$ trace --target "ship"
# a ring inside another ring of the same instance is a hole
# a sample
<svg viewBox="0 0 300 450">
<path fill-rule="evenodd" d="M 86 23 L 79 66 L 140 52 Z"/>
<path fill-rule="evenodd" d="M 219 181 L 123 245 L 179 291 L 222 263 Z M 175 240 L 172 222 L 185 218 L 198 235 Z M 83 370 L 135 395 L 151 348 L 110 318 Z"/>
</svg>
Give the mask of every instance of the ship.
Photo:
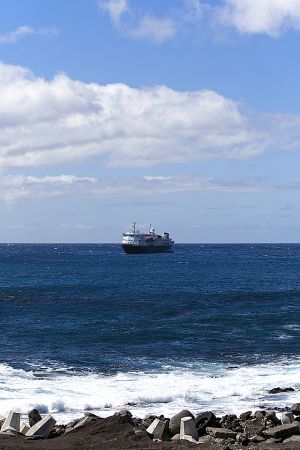
<svg viewBox="0 0 300 450">
<path fill-rule="evenodd" d="M 134 221 L 131 231 L 123 233 L 122 243 L 122 247 L 125 253 L 129 254 L 152 253 L 161 253 L 172 252 L 172 248 L 174 241 L 170 238 L 169 233 L 164 232 L 163 235 L 156 234 L 155 229 L 150 225 L 148 233 L 140 233 L 137 229 Z"/>
</svg>

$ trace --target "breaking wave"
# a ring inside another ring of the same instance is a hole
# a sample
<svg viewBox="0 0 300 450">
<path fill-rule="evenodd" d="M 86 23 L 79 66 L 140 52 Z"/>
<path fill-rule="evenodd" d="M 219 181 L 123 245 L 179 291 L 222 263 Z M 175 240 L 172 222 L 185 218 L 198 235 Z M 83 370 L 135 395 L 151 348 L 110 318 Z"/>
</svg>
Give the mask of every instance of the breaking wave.
<svg viewBox="0 0 300 450">
<path fill-rule="evenodd" d="M 57 370 L 52 368 L 26 371 L 21 369 L 16 369 L 6 364 L 0 364 L 0 416 L 4 416 L 11 409 L 18 411 L 25 415 L 32 407 L 37 407 L 41 413 L 51 412 L 59 421 L 64 422 L 81 416 L 86 409 L 105 417 L 123 407 L 130 409 L 135 415 L 140 416 L 150 412 L 171 415 L 186 407 L 195 413 L 205 410 L 212 410 L 219 414 L 232 412 L 237 413 L 250 409 L 254 410 L 263 407 L 284 407 L 298 400 L 300 359 L 284 360 L 277 364 L 272 363 L 228 368 L 225 364 L 196 364 L 183 367 L 165 366 L 155 372 L 130 372 L 107 375 L 90 372 L 81 373 L 66 369 Z M 295 392 L 273 395 L 268 394 L 268 390 L 278 386 L 295 388 Z"/>
</svg>

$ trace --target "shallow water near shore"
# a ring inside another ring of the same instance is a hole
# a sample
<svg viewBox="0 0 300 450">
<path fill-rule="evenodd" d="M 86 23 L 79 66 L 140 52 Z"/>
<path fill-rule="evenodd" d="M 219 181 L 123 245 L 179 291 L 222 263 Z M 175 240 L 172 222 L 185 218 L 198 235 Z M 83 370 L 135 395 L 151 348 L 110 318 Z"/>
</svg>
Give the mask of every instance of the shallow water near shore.
<svg viewBox="0 0 300 450">
<path fill-rule="evenodd" d="M 194 411 L 211 409 L 219 413 L 236 412 L 262 407 L 283 407 L 299 399 L 297 392 L 275 395 L 268 394 L 267 390 L 277 386 L 299 388 L 300 354 L 299 350 L 300 324 L 300 245 L 175 245 L 174 254 L 125 255 L 119 245 L 41 245 L 1 244 L 0 249 L 0 306 L 0 417 L 12 408 L 24 412 L 36 405 L 44 412 L 51 411 L 61 422 L 80 416 L 84 410 L 91 410 L 105 417 L 125 405 L 137 415 L 152 412 L 170 414 L 186 407 Z"/>
</svg>

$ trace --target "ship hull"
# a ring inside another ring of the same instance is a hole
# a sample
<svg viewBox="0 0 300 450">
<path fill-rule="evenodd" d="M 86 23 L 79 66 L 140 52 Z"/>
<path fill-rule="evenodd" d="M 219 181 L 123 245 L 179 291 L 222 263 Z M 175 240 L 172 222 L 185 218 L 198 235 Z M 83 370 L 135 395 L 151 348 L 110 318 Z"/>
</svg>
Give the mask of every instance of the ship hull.
<svg viewBox="0 0 300 450">
<path fill-rule="evenodd" d="M 133 254 L 154 253 L 165 253 L 172 252 L 171 248 L 173 247 L 171 245 L 143 246 L 126 244 L 122 244 L 122 247 L 126 254 Z"/>
</svg>

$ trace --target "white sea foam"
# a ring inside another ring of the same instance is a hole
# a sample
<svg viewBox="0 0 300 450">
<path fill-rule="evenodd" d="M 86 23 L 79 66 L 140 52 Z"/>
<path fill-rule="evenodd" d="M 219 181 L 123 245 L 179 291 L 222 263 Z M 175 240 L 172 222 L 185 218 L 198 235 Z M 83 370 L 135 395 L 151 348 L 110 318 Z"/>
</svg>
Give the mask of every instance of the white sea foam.
<svg viewBox="0 0 300 450">
<path fill-rule="evenodd" d="M 300 388 L 299 380 L 300 360 L 281 363 L 238 367 L 229 370 L 223 365 L 214 364 L 196 365 L 177 368 L 168 366 L 155 373 L 138 372 L 120 373 L 109 376 L 94 373 L 76 374 L 66 371 L 57 372 L 50 369 L 37 373 L 16 369 L 4 364 L 0 364 L 0 417 L 5 415 L 11 408 L 25 414 L 35 406 L 43 413 L 50 412 L 62 423 L 81 415 L 84 410 L 90 410 L 104 417 L 109 415 L 130 403 L 129 409 L 138 417 L 150 412 L 170 415 L 184 408 L 188 408 L 196 413 L 202 410 L 212 410 L 219 414 L 230 412 L 239 413 L 249 409 L 256 410 L 261 405 L 283 407 L 299 400 L 298 392 L 270 395 L 266 392 L 274 386 Z"/>
</svg>

